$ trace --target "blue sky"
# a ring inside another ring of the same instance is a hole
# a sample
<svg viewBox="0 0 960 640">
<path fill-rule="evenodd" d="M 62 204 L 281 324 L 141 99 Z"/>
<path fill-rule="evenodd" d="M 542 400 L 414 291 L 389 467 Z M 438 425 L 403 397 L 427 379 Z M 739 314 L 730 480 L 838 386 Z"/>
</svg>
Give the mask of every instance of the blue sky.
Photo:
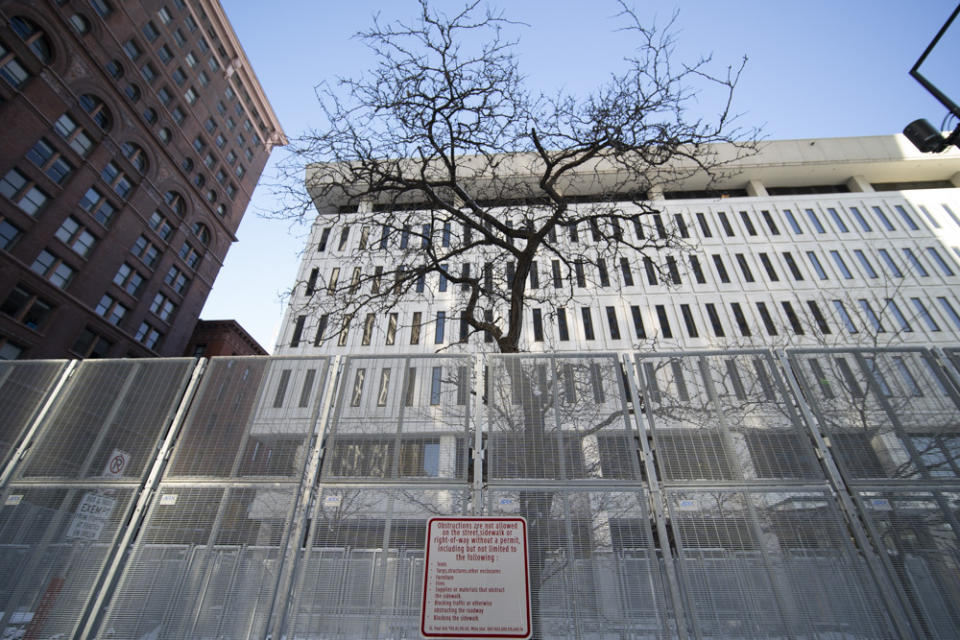
<svg viewBox="0 0 960 640">
<path fill-rule="evenodd" d="M 677 59 L 688 59 L 712 53 L 717 71 L 749 57 L 734 104 L 747 126 L 761 126 L 768 139 L 873 135 L 899 132 L 910 121 L 923 116 L 939 127 L 945 111 L 907 72 L 956 5 L 952 0 L 810 0 L 799 2 L 738 0 L 718 1 L 685 0 L 633 3 L 640 18 L 665 23 L 677 9 Z M 371 65 L 371 55 L 352 35 L 369 26 L 376 11 L 385 19 L 413 16 L 419 8 L 413 0 L 329 2 L 314 0 L 282 0 L 272 3 L 249 0 L 220 0 L 288 137 L 294 137 L 320 120 L 314 88 L 318 83 L 360 73 Z M 284 308 L 282 295 L 293 283 L 309 227 L 261 217 L 276 206 L 268 186 L 284 150 L 276 149 L 266 169 L 237 234 L 239 241 L 233 245 L 200 317 L 207 319 L 235 319 L 268 350 L 272 350 Z M 559 87 L 571 92 L 587 92 L 631 50 L 629 34 L 615 31 L 622 23 L 614 18 L 618 8 L 614 1 L 517 0 L 498 4 L 510 18 L 530 25 L 516 28 L 522 69 L 534 89 L 552 93 Z M 960 60 L 960 25 L 956 25 L 955 38 L 944 42 L 945 60 Z M 444 0 L 435 5 L 455 9 L 463 3 Z"/>
</svg>

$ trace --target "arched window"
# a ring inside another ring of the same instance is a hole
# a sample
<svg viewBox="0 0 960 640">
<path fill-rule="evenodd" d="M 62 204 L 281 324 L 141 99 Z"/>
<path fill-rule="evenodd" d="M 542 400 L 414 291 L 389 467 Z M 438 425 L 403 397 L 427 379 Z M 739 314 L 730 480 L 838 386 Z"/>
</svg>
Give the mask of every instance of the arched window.
<svg viewBox="0 0 960 640">
<path fill-rule="evenodd" d="M 165 128 L 158 129 L 158 137 L 161 141 L 165 143 L 169 143 L 171 139 L 171 133 L 169 129 Z"/>
<path fill-rule="evenodd" d="M 84 110 L 85 110 L 101 129 L 105 130 L 109 129 L 112 121 L 111 116 L 109 111 L 101 99 L 91 94 L 85 94 L 80 97 L 79 101 Z"/>
<path fill-rule="evenodd" d="M 227 214 L 227 210 L 225 205 L 220 203 L 217 207 L 217 214 L 221 216 L 222 217 L 226 215 Z"/>
<path fill-rule="evenodd" d="M 142 114 L 143 118 L 150 124 L 156 123 L 158 117 L 156 112 L 153 108 L 147 107 Z"/>
<path fill-rule="evenodd" d="M 114 59 L 108 62 L 105 67 L 110 75 L 114 78 L 118 78 L 122 77 L 124 73 L 124 69 L 122 65 L 119 61 Z"/>
<path fill-rule="evenodd" d="M 90 30 L 90 23 L 85 17 L 79 14 L 73 14 L 69 19 L 71 24 L 80 35 L 86 35 Z"/>
<path fill-rule="evenodd" d="M 207 191 L 206 198 L 211 204 L 217 200 L 217 193 L 212 189 Z"/>
<path fill-rule="evenodd" d="M 202 223 L 198 222 L 194 224 L 192 229 L 195 236 L 204 246 L 208 246 L 210 239 L 210 232 L 207 226 Z"/>
<path fill-rule="evenodd" d="M 21 16 L 15 16 L 10 21 L 10 26 L 24 41 L 38 59 L 45 64 L 50 62 L 53 59 L 52 46 L 49 39 L 44 32 L 35 23 L 28 19 Z"/>
<path fill-rule="evenodd" d="M 138 102 L 141 96 L 141 92 L 137 85 L 131 83 L 126 85 L 125 92 L 129 99 L 133 102 Z"/>
<path fill-rule="evenodd" d="M 183 196 L 178 192 L 170 190 L 166 192 L 164 197 L 166 202 L 170 209 L 180 216 L 182 217 L 185 209 L 185 204 Z"/>
<path fill-rule="evenodd" d="M 194 162 L 190 157 L 185 157 L 181 163 L 181 168 L 184 172 L 189 174 L 194 168 Z"/>
<path fill-rule="evenodd" d="M 197 188 L 202 188 L 205 183 L 205 177 L 202 173 L 198 173 L 195 177 L 193 181 Z"/>
<path fill-rule="evenodd" d="M 147 171 L 148 163 L 146 153 L 143 148 L 136 144 L 129 142 L 124 142 L 121 147 L 123 154 L 142 176 Z"/>
</svg>

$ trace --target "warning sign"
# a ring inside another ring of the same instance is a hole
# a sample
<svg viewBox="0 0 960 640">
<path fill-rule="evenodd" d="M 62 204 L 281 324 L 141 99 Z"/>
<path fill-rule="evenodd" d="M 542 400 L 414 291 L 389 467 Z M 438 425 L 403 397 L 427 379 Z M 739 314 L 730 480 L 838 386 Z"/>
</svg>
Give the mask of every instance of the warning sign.
<svg viewBox="0 0 960 640">
<path fill-rule="evenodd" d="M 428 521 L 424 587 L 421 617 L 421 635 L 426 638 L 451 638 L 470 637 L 493 638 L 528 638 L 531 633 L 526 520 L 520 517 L 490 518 L 469 518 L 437 517 Z"/>
<path fill-rule="evenodd" d="M 67 539 L 82 539 L 90 541 L 98 540 L 104 528 L 108 523 L 116 503 L 116 499 L 88 491 L 83 497 L 77 506 L 66 535 Z"/>
<path fill-rule="evenodd" d="M 123 477 L 129 463 L 130 458 L 130 454 L 118 449 L 114 449 L 110 456 L 106 465 L 101 475 L 104 477 Z"/>
</svg>

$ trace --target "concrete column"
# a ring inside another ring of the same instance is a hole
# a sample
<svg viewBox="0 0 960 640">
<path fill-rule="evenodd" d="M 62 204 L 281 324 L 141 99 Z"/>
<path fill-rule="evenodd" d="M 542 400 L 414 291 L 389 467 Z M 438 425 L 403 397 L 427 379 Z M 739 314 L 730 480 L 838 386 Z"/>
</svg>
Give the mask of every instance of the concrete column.
<svg viewBox="0 0 960 640">
<path fill-rule="evenodd" d="M 957 172 L 950 177 L 949 180 L 953 185 L 955 187 L 956 187 L 960 188 L 960 172 Z"/>
<path fill-rule="evenodd" d="M 664 199 L 664 194 L 662 185 L 651 185 L 647 192 L 647 196 L 648 200 L 660 200 Z"/>
<path fill-rule="evenodd" d="M 746 191 L 748 196 L 753 197 L 768 197 L 768 193 L 764 184 L 757 180 L 750 179 L 746 185 Z"/>
<path fill-rule="evenodd" d="M 846 184 L 851 192 L 873 192 L 874 190 L 871 184 L 864 176 L 857 175 L 851 177 Z"/>
</svg>

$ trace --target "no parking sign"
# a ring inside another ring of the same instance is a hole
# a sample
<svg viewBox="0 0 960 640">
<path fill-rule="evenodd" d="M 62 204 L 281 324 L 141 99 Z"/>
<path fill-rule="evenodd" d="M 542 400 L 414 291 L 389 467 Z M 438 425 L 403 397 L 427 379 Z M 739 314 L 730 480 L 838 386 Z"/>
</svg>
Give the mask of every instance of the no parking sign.
<svg viewBox="0 0 960 640">
<path fill-rule="evenodd" d="M 118 449 L 114 449 L 110 456 L 104 469 L 101 475 L 104 477 L 112 477 L 116 478 L 123 477 L 129 464 L 130 454 Z"/>
</svg>

